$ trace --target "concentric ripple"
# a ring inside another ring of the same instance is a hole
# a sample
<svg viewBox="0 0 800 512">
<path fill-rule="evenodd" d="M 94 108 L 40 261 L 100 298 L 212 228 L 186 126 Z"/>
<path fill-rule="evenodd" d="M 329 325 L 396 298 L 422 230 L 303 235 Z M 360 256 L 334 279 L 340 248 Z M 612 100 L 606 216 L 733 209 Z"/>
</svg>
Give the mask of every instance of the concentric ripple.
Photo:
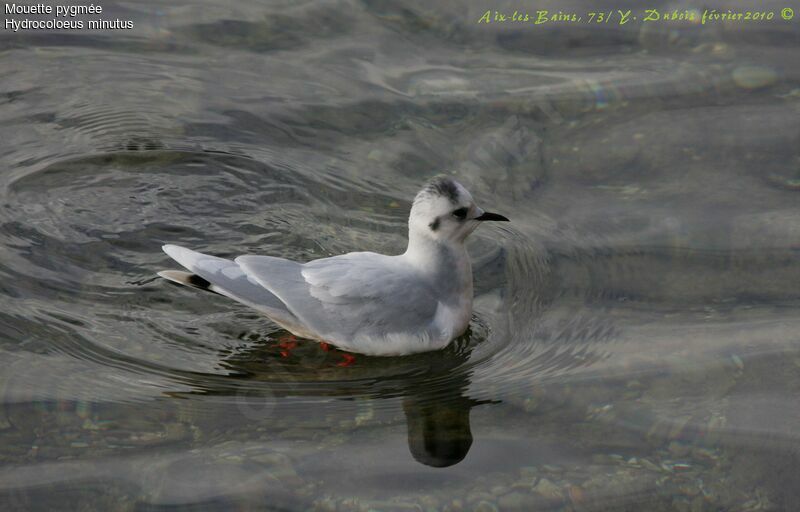
<svg viewBox="0 0 800 512">
<path fill-rule="evenodd" d="M 59 162 L 9 182 L 7 215 L 2 227 L 3 245 L 9 253 L 2 267 L 21 294 L 37 287 L 59 298 L 42 307 L 41 322 L 69 330 L 55 349 L 69 357 L 160 381 L 165 390 L 172 381 L 183 394 L 187 385 L 195 388 L 191 394 L 232 396 L 244 392 L 308 398 L 402 397 L 422 381 L 432 390 L 463 387 L 461 382 L 500 351 L 509 350 L 509 322 L 506 302 L 510 294 L 520 293 L 508 286 L 507 274 L 523 282 L 543 271 L 530 248 L 512 246 L 522 237 L 517 231 L 481 233 L 473 250 L 476 258 L 477 308 L 469 333 L 443 352 L 404 358 L 360 358 L 351 368 L 338 367 L 337 352 L 326 353 L 314 343 L 301 341 L 288 357 L 281 347 L 289 335 L 263 317 L 229 301 L 170 286 L 152 275 L 169 262 L 160 252 L 162 242 L 178 243 L 223 256 L 257 252 L 304 260 L 357 249 L 399 253 L 404 248 L 408 199 L 359 189 L 355 181 L 328 176 L 316 184 L 301 175 L 232 154 L 155 150 L 114 152 Z M 46 393 L 58 396 L 58 389 Z"/>
</svg>

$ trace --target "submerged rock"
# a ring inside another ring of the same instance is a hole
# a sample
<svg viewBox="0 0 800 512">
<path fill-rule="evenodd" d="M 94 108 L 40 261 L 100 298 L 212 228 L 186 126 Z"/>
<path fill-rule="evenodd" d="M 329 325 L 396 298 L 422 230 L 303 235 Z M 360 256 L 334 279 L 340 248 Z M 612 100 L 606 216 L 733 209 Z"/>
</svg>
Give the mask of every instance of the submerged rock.
<svg viewBox="0 0 800 512">
<path fill-rule="evenodd" d="M 775 70 L 769 67 L 745 65 L 734 69 L 732 73 L 732 77 L 735 84 L 740 87 L 746 89 L 756 89 L 772 85 L 778 80 L 778 76 Z"/>
<path fill-rule="evenodd" d="M 501 497 L 498 503 L 502 510 L 521 510 L 525 508 L 526 503 L 530 503 L 530 495 L 518 491 L 514 491 Z"/>
<path fill-rule="evenodd" d="M 562 502 L 564 498 L 563 492 L 561 488 L 546 478 L 542 478 L 532 490 L 544 498 L 550 503 L 554 504 Z"/>
<path fill-rule="evenodd" d="M 475 512 L 499 512 L 499 509 L 495 505 L 488 501 L 485 500 L 478 503 L 475 508 Z"/>
</svg>

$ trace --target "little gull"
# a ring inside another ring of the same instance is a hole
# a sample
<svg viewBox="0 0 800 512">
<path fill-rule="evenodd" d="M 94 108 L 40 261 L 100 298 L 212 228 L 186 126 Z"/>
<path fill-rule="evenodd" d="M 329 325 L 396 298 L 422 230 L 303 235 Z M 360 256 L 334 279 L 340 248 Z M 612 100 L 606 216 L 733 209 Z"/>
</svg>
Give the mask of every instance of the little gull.
<svg viewBox="0 0 800 512">
<path fill-rule="evenodd" d="M 382 356 L 403 355 L 440 349 L 465 332 L 472 316 L 473 283 L 470 259 L 464 241 L 482 221 L 509 221 L 505 216 L 484 211 L 475 204 L 471 195 L 461 184 L 447 176 L 439 176 L 428 182 L 415 198 L 410 212 L 408 246 L 403 254 L 391 256 L 369 252 L 355 252 L 301 263 L 273 256 L 245 255 L 229 260 L 197 252 L 175 245 L 164 245 L 163 250 L 190 272 L 167 270 L 158 273 L 161 277 L 177 283 L 218 293 L 255 309 L 297 336 L 319 340 L 349 352 Z"/>
</svg>

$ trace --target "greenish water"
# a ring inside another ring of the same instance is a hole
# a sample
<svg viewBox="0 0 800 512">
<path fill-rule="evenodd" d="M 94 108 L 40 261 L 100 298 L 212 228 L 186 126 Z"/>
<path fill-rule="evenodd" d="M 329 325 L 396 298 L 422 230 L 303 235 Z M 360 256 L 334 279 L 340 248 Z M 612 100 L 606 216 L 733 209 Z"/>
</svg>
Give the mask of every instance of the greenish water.
<svg viewBox="0 0 800 512">
<path fill-rule="evenodd" d="M 600 11 L 589 2 L 494 3 L 343 1 L 261 3 L 246 0 L 227 5 L 216 2 L 103 2 L 104 18 L 133 20 L 134 30 L 0 32 L 0 499 L 1 510 L 250 510 L 395 511 L 412 510 L 717 511 L 795 510 L 800 499 L 800 115 L 800 30 L 797 19 L 753 23 L 477 24 L 485 10 Z M 471 238 L 477 304 L 469 333 L 444 351 L 404 358 L 359 357 L 351 367 L 339 367 L 340 355 L 303 340 L 285 357 L 286 332 L 251 310 L 220 297 L 166 284 L 154 272 L 174 266 L 159 247 L 167 241 L 225 257 L 254 252 L 303 260 L 358 250 L 402 252 L 410 200 L 427 177 L 451 171 L 485 207 L 511 217 L 509 225 L 481 227 Z M 707 5 L 655 2 L 653 9 L 746 9 L 740 1 Z M 642 9 L 638 2 L 621 1 L 607 9 Z M 779 13 L 787 5 L 762 1 L 761 8 Z"/>
</svg>

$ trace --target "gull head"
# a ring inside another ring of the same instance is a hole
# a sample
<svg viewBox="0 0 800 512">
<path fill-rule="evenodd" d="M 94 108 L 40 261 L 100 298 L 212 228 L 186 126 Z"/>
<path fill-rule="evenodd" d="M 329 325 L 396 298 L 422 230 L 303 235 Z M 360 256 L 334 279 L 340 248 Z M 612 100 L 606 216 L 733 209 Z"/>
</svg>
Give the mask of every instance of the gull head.
<svg viewBox="0 0 800 512">
<path fill-rule="evenodd" d="M 409 224 L 410 238 L 422 236 L 440 242 L 448 242 L 463 243 L 469 234 L 473 232 L 482 221 L 508 221 L 509 219 L 499 214 L 487 212 L 476 205 L 470 193 L 459 183 L 449 176 L 437 176 L 428 182 L 415 198 L 410 213 Z"/>
</svg>

